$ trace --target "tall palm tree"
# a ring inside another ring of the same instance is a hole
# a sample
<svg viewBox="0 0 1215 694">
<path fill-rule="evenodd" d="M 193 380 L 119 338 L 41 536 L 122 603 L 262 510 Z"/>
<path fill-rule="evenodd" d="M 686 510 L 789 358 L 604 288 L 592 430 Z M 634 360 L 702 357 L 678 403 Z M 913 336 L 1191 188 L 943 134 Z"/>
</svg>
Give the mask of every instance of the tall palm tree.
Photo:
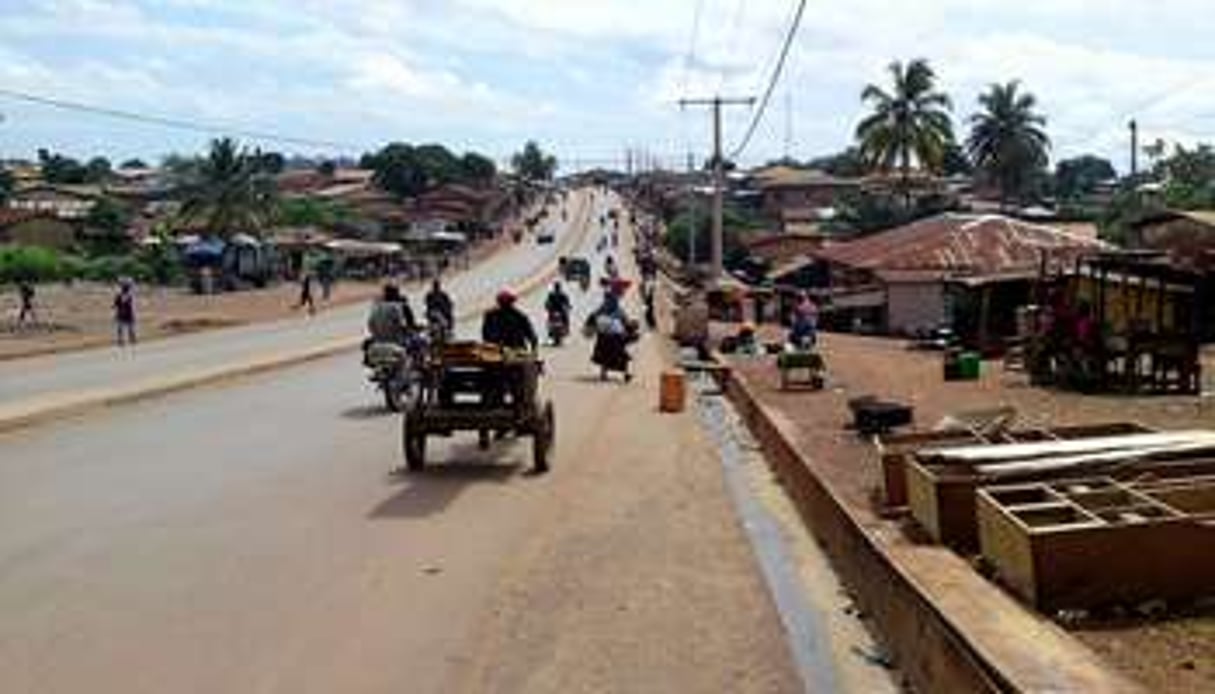
<svg viewBox="0 0 1215 694">
<path fill-rule="evenodd" d="M 925 59 L 915 59 L 905 65 L 896 61 L 889 66 L 892 82 L 890 91 L 876 84 L 868 84 L 861 93 L 862 102 L 871 106 L 873 112 L 858 123 L 856 134 L 862 158 L 871 166 L 885 170 L 898 167 L 904 192 L 908 191 L 910 172 L 913 160 L 926 170 L 937 170 L 940 166 L 947 147 L 953 140 L 953 130 L 949 112 L 952 106 L 949 96 L 935 89 L 936 74 Z"/>
<path fill-rule="evenodd" d="M 271 218 L 275 207 L 275 188 L 270 176 L 261 165 L 257 156 L 240 147 L 230 138 L 212 140 L 209 154 L 190 169 L 186 185 L 182 214 L 187 221 L 200 221 L 205 224 L 208 235 L 226 239 L 239 232 L 257 233 Z"/>
<path fill-rule="evenodd" d="M 1016 80 L 1003 84 L 993 84 L 977 99 L 983 110 L 970 116 L 971 131 L 967 139 L 967 149 L 973 161 L 1000 189 L 1002 207 L 1012 197 L 1020 198 L 1026 193 L 1036 173 L 1048 164 L 1050 141 L 1045 131 L 1046 118 L 1035 111 L 1037 101 L 1033 94 L 1020 89 L 1020 83 Z"/>
</svg>

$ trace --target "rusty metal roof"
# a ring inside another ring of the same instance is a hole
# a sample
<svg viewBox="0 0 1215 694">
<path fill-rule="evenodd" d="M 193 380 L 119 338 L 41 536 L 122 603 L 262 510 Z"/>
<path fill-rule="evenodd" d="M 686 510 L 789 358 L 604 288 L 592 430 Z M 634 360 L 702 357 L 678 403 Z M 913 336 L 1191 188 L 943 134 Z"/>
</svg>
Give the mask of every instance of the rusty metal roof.
<svg viewBox="0 0 1215 694">
<path fill-rule="evenodd" d="M 1004 216 L 945 213 L 896 228 L 825 248 L 820 256 L 835 263 L 855 268 L 887 273 L 898 272 L 935 273 L 942 277 L 999 274 L 1036 270 L 1044 257 L 1051 268 L 1069 265 L 1081 254 L 1109 247 L 1105 243 L 1050 226 L 1029 223 Z"/>
</svg>

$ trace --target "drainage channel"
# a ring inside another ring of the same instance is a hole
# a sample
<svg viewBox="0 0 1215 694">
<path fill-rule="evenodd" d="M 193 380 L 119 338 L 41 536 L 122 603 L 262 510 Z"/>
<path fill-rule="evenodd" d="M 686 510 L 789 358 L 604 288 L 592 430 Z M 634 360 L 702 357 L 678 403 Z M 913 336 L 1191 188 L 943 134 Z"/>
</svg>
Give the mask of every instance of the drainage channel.
<svg viewBox="0 0 1215 694">
<path fill-rule="evenodd" d="M 752 547 L 776 607 L 806 692 L 862 691 L 871 694 L 900 691 L 889 660 L 866 629 L 818 545 L 814 542 L 771 472 L 750 432 L 709 375 L 690 373 L 689 384 L 700 424 L 716 445 L 729 494 Z"/>
</svg>

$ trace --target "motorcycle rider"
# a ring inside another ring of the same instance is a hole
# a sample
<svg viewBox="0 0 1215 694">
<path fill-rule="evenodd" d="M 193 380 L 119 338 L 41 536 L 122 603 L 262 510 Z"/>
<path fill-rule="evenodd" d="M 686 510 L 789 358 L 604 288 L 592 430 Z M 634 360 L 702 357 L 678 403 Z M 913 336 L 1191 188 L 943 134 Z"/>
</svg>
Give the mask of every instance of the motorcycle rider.
<svg viewBox="0 0 1215 694">
<path fill-rule="evenodd" d="M 567 331 L 570 324 L 571 301 L 568 295 L 564 292 L 560 281 L 556 281 L 553 286 L 545 301 L 545 309 L 549 316 L 550 322 L 555 318 L 560 319 L 560 324 Z"/>
<path fill-rule="evenodd" d="M 440 280 L 437 278 L 433 280 L 431 288 L 424 298 L 427 319 L 428 323 L 434 322 L 437 318 L 442 320 L 443 324 L 442 334 L 448 334 L 454 326 L 454 304 L 449 295 L 443 290 Z"/>
<path fill-rule="evenodd" d="M 381 297 L 373 302 L 367 325 L 371 341 L 389 341 L 404 346 L 417 325 L 407 298 L 401 292 L 397 285 L 389 283 L 384 286 Z"/>
</svg>

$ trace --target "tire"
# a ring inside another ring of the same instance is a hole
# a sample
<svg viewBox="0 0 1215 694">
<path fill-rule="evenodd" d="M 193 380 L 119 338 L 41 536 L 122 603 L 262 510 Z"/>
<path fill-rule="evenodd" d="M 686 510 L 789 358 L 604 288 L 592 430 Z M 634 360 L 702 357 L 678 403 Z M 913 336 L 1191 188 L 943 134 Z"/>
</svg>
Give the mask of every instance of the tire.
<svg viewBox="0 0 1215 694">
<path fill-rule="evenodd" d="M 551 401 L 546 403 L 540 415 L 540 420 L 533 436 L 533 471 L 538 474 L 542 474 L 548 472 L 550 468 L 550 460 L 555 441 L 555 413 Z"/>
<path fill-rule="evenodd" d="M 426 434 L 420 430 L 415 416 L 407 415 L 403 420 L 403 450 L 407 469 L 414 472 L 424 470 L 425 462 Z"/>
</svg>

